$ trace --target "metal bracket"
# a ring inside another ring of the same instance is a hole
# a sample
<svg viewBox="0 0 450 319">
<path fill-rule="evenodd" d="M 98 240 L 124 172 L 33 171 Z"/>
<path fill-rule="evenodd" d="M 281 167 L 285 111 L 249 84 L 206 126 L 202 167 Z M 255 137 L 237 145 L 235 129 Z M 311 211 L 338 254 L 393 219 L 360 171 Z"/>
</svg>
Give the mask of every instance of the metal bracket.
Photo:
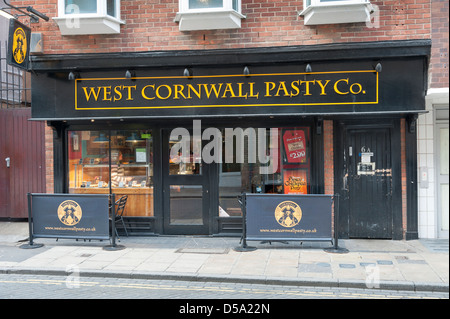
<svg viewBox="0 0 450 319">
<path fill-rule="evenodd" d="M 19 12 L 23 15 L 27 16 L 31 18 L 31 22 L 37 22 L 40 18 L 46 21 L 49 21 L 49 17 L 33 8 L 32 6 L 22 7 L 17 7 L 12 5 L 5 0 L 2 1 L 8 6 L 10 10 L 15 10 Z M 29 12 L 27 12 L 23 10 L 27 10 Z M 1 8 L 2 10 L 6 8 Z"/>
</svg>

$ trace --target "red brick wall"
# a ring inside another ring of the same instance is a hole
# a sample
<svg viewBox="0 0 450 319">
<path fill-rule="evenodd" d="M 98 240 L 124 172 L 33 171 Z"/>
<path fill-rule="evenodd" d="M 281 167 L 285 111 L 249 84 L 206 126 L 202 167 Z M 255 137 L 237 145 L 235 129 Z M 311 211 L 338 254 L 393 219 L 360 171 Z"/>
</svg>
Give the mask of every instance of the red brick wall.
<svg viewBox="0 0 450 319">
<path fill-rule="evenodd" d="M 397 0 L 371 1 L 380 8 L 379 28 L 368 28 L 365 23 L 325 25 L 321 26 L 305 26 L 303 18 L 297 15 L 303 8 L 303 0 L 242 0 L 242 13 L 248 16 L 242 23 L 242 29 L 213 31 L 179 32 L 178 24 L 173 21 L 178 10 L 178 0 L 122 0 L 122 19 L 126 22 L 119 35 L 71 36 L 61 36 L 57 24 L 52 20 L 33 25 L 33 29 L 44 32 L 44 54 L 63 53 L 111 52 L 173 50 L 212 49 L 322 44 L 322 43 L 422 39 L 431 37 L 431 10 L 430 0 Z M 32 6 L 51 17 L 57 16 L 57 0 L 35 0 Z M 20 6 L 29 5 L 31 1 L 10 1 L 14 4 Z"/>
<path fill-rule="evenodd" d="M 334 187 L 334 164 L 333 129 L 333 120 L 324 120 L 323 123 L 324 155 L 324 194 L 332 195 L 335 194 Z M 333 208 L 332 228 L 334 233 L 334 202 L 332 210 Z"/>
<path fill-rule="evenodd" d="M 333 121 L 327 120 L 323 122 L 324 154 L 324 182 L 325 186 L 324 190 L 325 194 L 334 194 L 334 159 L 333 136 Z"/>
<path fill-rule="evenodd" d="M 45 151 L 46 161 L 45 159 L 46 165 L 46 192 L 49 193 L 54 193 L 54 171 L 53 148 L 53 130 L 48 126 L 46 126 L 45 133 Z"/>
<path fill-rule="evenodd" d="M 449 74 L 448 70 L 449 58 L 448 54 L 449 46 L 449 0 L 433 0 L 431 13 L 432 15 L 432 47 L 431 80 L 430 78 L 431 87 L 436 88 L 442 88 L 449 87 Z"/>
</svg>

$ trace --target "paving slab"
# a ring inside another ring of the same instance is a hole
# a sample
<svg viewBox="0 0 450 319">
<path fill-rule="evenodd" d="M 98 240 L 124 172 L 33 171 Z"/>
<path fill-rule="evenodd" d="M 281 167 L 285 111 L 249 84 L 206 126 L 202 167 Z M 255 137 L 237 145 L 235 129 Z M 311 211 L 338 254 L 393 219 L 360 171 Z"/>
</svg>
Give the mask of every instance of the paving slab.
<svg viewBox="0 0 450 319">
<path fill-rule="evenodd" d="M 45 245 L 40 248 L 26 250 L 19 248 L 28 231 L 28 223 L 22 223 L 22 228 L 15 224 L 0 222 L 0 273 L 25 273 L 66 275 L 75 268 L 83 276 L 90 275 L 121 278 L 151 278 L 181 280 L 242 282 L 260 284 L 278 283 L 276 284 L 352 287 L 381 287 L 385 289 L 395 289 L 441 291 L 448 291 L 449 269 L 448 241 L 424 240 L 401 241 L 383 240 L 339 240 L 340 247 L 348 249 L 348 253 L 341 254 L 326 252 L 324 248 L 332 247 L 330 243 L 277 243 L 250 242 L 257 250 L 249 252 L 235 252 L 234 248 L 239 247 L 239 238 L 233 237 L 159 236 L 155 237 L 123 237 L 119 243 L 126 248 L 115 251 L 108 251 L 103 248 L 110 242 L 43 239 L 34 240 Z"/>
</svg>

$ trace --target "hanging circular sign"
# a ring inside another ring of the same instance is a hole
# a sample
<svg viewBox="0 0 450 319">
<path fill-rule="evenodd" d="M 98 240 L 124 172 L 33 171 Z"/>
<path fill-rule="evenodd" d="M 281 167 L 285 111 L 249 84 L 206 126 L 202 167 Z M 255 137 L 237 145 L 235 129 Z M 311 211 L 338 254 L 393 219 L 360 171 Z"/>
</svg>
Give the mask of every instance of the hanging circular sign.
<svg viewBox="0 0 450 319">
<path fill-rule="evenodd" d="M 18 27 L 15 31 L 13 35 L 13 44 L 12 51 L 14 60 L 19 64 L 23 63 L 26 57 L 27 51 L 27 39 L 25 31 L 20 27 Z"/>
</svg>

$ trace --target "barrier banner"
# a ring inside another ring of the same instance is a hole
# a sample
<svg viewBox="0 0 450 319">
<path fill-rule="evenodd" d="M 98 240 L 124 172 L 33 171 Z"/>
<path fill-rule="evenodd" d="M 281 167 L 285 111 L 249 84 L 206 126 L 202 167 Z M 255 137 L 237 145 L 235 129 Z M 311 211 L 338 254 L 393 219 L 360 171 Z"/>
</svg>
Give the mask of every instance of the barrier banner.
<svg viewBox="0 0 450 319">
<path fill-rule="evenodd" d="M 267 194 L 245 194 L 245 214 L 246 240 L 253 240 L 280 241 L 290 241 L 294 240 L 303 241 L 332 241 L 332 213 L 333 195 L 289 195 Z"/>
<path fill-rule="evenodd" d="M 92 195 L 52 194 L 31 194 L 31 207 L 33 224 L 33 237 L 38 238 L 63 238 L 109 240 L 109 195 Z"/>
</svg>

